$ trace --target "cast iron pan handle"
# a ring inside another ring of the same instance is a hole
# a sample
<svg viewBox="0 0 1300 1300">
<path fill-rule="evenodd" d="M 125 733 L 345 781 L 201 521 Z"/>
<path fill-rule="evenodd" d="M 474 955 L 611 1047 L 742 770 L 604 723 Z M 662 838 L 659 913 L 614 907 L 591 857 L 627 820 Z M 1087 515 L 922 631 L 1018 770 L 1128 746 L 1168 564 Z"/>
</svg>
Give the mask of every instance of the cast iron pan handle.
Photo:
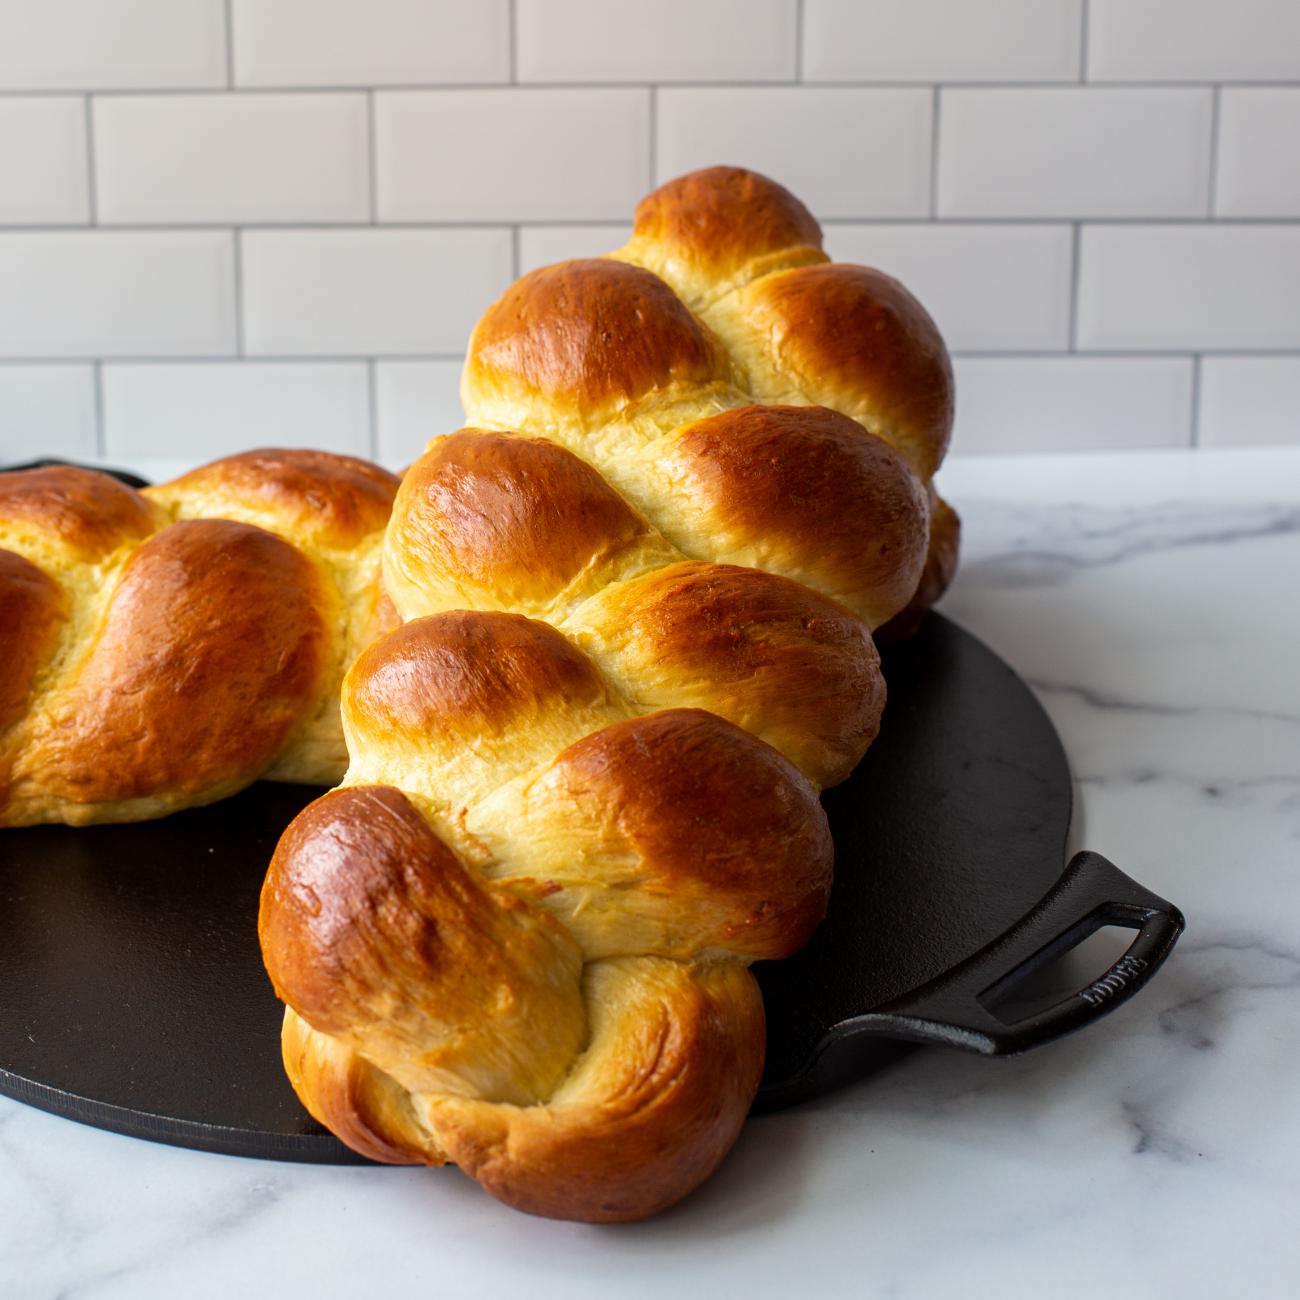
<svg viewBox="0 0 1300 1300">
<path fill-rule="evenodd" d="M 949 1045 L 987 1055 L 1003 1055 L 1024 1051 L 1075 1030 L 1103 1016 L 1139 991 L 1165 960 L 1185 925 L 1178 909 L 1126 876 L 1100 854 L 1084 851 L 1074 856 L 1056 886 L 1024 917 L 989 946 L 917 990 L 854 1022 L 854 1030 L 925 1043 Z M 989 1010 L 999 996 L 1107 924 L 1135 929 L 1137 935 L 1128 949 L 1099 979 L 1048 1007 L 1009 1024 Z"/>
</svg>

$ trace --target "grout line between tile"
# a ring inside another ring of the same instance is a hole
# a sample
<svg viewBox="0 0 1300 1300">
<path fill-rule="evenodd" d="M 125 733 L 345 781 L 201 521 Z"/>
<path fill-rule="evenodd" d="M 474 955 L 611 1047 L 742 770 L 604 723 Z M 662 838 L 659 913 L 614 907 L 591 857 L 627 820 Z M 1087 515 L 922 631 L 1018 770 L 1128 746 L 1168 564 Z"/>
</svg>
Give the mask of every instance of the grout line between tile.
<svg viewBox="0 0 1300 1300">
<path fill-rule="evenodd" d="M 102 98 L 190 96 L 321 95 L 355 94 L 370 89 L 386 92 L 428 92 L 481 90 L 487 92 L 530 90 L 635 90 L 644 80 L 615 80 L 510 82 L 488 81 L 397 82 L 376 84 L 362 82 L 280 85 L 242 84 L 230 87 L 222 85 L 88 88 L 68 85 L 60 88 L 0 89 L 0 100 L 20 98 L 60 98 L 90 93 Z M 676 89 L 753 89 L 790 90 L 796 84 L 786 79 L 718 79 L 666 80 L 660 84 Z M 935 83 L 931 80 L 815 80 L 799 82 L 800 87 L 849 90 L 929 90 Z M 951 81 L 943 84 L 959 89 L 1036 90 L 1077 89 L 1079 82 L 1068 77 L 1047 80 L 1025 81 L 989 80 Z M 1087 82 L 1088 88 L 1164 90 L 1203 89 L 1212 82 L 1207 77 L 1172 80 L 1111 80 Z M 1295 89 L 1298 79 L 1224 80 L 1214 83 L 1227 88 L 1260 89 Z"/>
<path fill-rule="evenodd" d="M 955 358 L 973 360 L 999 360 L 1022 361 L 1051 360 L 1126 360 L 1143 361 L 1189 359 L 1193 354 L 1192 348 L 1184 348 L 1127 350 L 1113 349 L 1084 349 L 1074 352 L 1059 348 L 1053 350 L 1021 348 L 1009 351 L 986 349 L 953 349 L 951 355 Z M 1259 355 L 1252 352 L 1241 355 Z"/>
<path fill-rule="evenodd" d="M 658 110 L 659 106 L 658 87 L 652 84 L 648 87 L 649 97 L 648 187 L 652 191 L 657 183 L 658 163 L 657 159 L 658 141 Z"/>
<path fill-rule="evenodd" d="M 104 415 L 103 384 L 103 362 L 96 361 L 93 367 L 93 377 L 96 454 L 101 457 L 107 454 L 106 433 Z"/>
<path fill-rule="evenodd" d="M 929 212 L 929 219 L 937 220 L 937 211 L 939 172 L 939 161 L 941 141 L 941 109 L 942 99 L 940 86 L 936 84 L 932 92 L 932 120 L 931 143 Z"/>
<path fill-rule="evenodd" d="M 521 230 L 519 224 L 511 226 L 511 247 L 512 279 L 517 280 L 522 273 L 521 268 Z"/>
<path fill-rule="evenodd" d="M 1219 159 L 1221 122 L 1221 105 L 1222 89 L 1217 84 L 1212 91 L 1212 112 L 1206 214 L 1208 219 L 1213 220 L 1215 216 Z"/>
<path fill-rule="evenodd" d="M 1078 321 L 1079 313 L 1079 292 L 1081 261 L 1081 222 L 1074 222 L 1072 226 L 1071 245 L 1071 275 L 1068 329 L 1068 352 L 1073 353 L 1077 352 Z"/>
<path fill-rule="evenodd" d="M 1088 77 L 1090 13 L 1090 0 L 1081 0 L 1080 37 L 1079 83 L 1087 83 Z"/>
<path fill-rule="evenodd" d="M 283 353 L 271 352 L 245 355 L 179 354 L 170 355 L 146 354 L 31 356 L 0 356 L 0 367 L 83 364 L 111 366 L 166 365 L 292 364 L 319 365 L 363 364 L 369 361 L 394 362 L 464 362 L 464 352 L 447 352 L 373 353 L 356 351 L 344 353 Z"/>
<path fill-rule="evenodd" d="M 795 57 L 794 80 L 795 84 L 801 84 L 804 79 L 804 30 L 806 18 L 806 7 L 805 0 L 796 0 L 794 46 Z"/>
<path fill-rule="evenodd" d="M 376 361 L 372 358 L 366 362 L 368 399 L 369 439 L 368 438 L 369 455 L 372 460 L 377 460 L 379 452 L 379 433 L 377 409 L 377 384 Z"/>
<path fill-rule="evenodd" d="M 464 352 L 357 352 L 319 353 L 266 352 L 241 355 L 152 354 L 0 356 L 0 368 L 11 367 L 78 365 L 130 366 L 205 365 L 239 364 L 253 366 L 263 364 L 336 365 L 374 362 L 464 362 Z M 950 355 L 960 359 L 1059 360 L 1068 358 L 1141 360 L 1186 359 L 1196 355 L 1204 359 L 1245 358 L 1300 360 L 1300 347 L 1225 348 L 1184 346 L 1163 348 L 1083 348 L 1072 354 L 1062 348 L 1025 348 L 1004 349 L 953 348 Z"/>
<path fill-rule="evenodd" d="M 372 225 L 377 224 L 378 185 L 376 118 L 375 90 L 371 89 L 366 92 L 367 123 L 368 182 L 369 188 L 369 220 Z"/>
<path fill-rule="evenodd" d="M 509 0 L 508 7 L 508 62 L 509 81 L 512 86 L 518 84 L 518 48 L 517 25 L 517 0 Z"/>
<path fill-rule="evenodd" d="M 93 96 L 86 94 L 84 98 L 85 128 L 86 138 L 87 166 L 88 221 L 90 226 L 98 225 L 97 174 L 95 159 L 95 140 L 93 114 Z M 47 229 L 39 226 L 33 229 Z"/>
<path fill-rule="evenodd" d="M 230 231 L 235 226 L 247 232 L 292 234 L 306 230 L 341 233 L 380 230 L 408 231 L 505 230 L 513 224 L 531 228 L 618 226 L 630 223 L 630 211 L 625 220 L 612 216 L 516 217 L 440 220 L 399 219 L 377 221 L 300 219 L 274 222 L 258 221 L 155 221 L 106 222 L 96 225 L 96 233 L 108 235 L 119 233 L 192 234 Z M 817 216 L 821 225 L 832 227 L 875 226 L 900 226 L 1046 228 L 1071 226 L 1223 229 L 1228 228 L 1272 228 L 1300 233 L 1300 222 L 1285 216 L 1226 216 L 1209 219 L 1203 214 L 1191 216 L 999 216 L 957 215 L 940 217 L 899 215 Z M 86 227 L 70 224 L 0 223 L 0 240 L 7 234 L 46 234 L 53 238 L 86 234 Z"/>
<path fill-rule="evenodd" d="M 235 84 L 234 69 L 234 54 L 233 35 L 234 31 L 233 14 L 233 0 L 224 0 L 224 17 L 226 80 L 227 88 L 234 89 Z"/>
<path fill-rule="evenodd" d="M 236 358 L 243 358 L 245 349 L 242 239 L 244 234 L 241 229 L 236 228 L 232 231 L 233 247 L 234 296 L 234 313 Z"/>
</svg>

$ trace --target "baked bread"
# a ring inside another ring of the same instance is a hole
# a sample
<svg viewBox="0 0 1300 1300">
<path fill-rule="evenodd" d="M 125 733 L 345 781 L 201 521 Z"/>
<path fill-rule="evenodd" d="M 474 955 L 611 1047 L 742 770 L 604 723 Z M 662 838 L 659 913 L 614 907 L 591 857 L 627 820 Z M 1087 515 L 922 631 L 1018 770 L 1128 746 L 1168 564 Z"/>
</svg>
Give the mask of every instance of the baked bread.
<svg viewBox="0 0 1300 1300">
<path fill-rule="evenodd" d="M 455 1162 L 507 1203 L 537 1214 L 598 1221 L 643 1218 L 686 1194 L 714 1168 L 736 1137 L 762 1075 L 764 1016 L 749 962 L 786 957 L 806 941 L 825 911 L 833 850 L 817 791 L 846 777 L 876 734 L 885 695 L 871 630 L 916 615 L 941 592 L 955 564 L 956 520 L 928 486 L 948 441 L 953 406 L 948 355 L 930 318 L 901 285 L 876 271 L 827 264 L 815 221 L 787 191 L 755 174 L 720 167 L 670 183 L 642 202 L 631 242 L 611 258 L 558 264 L 523 277 L 483 316 L 471 339 L 461 391 L 472 427 L 433 442 L 404 478 L 385 538 L 384 582 L 405 624 L 364 651 L 344 681 L 342 713 L 351 762 L 344 784 L 305 810 L 282 837 L 264 887 L 260 924 L 264 960 L 286 1009 L 284 1063 L 305 1106 L 353 1148 L 381 1161 Z"/>
<path fill-rule="evenodd" d="M 378 579 L 380 543 L 398 479 L 358 459 L 316 452 L 271 450 L 232 456 L 139 492 L 96 470 L 59 466 L 0 474 L 0 813 L 0 825 L 138 821 L 228 796 L 260 777 L 325 785 L 338 781 L 347 766 L 337 706 L 339 682 L 361 646 L 397 621 Z"/>
</svg>

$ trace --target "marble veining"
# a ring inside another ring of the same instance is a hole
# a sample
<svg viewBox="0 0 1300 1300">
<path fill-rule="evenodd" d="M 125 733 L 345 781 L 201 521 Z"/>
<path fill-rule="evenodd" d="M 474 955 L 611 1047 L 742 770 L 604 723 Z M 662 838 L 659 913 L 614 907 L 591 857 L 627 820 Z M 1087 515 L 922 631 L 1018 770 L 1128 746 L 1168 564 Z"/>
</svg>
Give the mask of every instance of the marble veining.
<svg viewBox="0 0 1300 1300">
<path fill-rule="evenodd" d="M 649 1224 L 604 1230 L 513 1216 L 451 1173 L 301 1166 L 204 1155 L 115 1136 L 0 1100 L 0 1297 L 118 1297 L 251 1294 L 602 1297 L 825 1294 L 870 1297 L 1094 1297 L 1118 1290 L 1155 1297 L 1300 1294 L 1300 1253 L 1293 1243 L 1300 1184 L 1300 450 L 957 460 L 944 469 L 943 488 L 965 515 L 965 566 L 944 610 L 986 641 L 1027 677 L 1060 730 L 1078 783 L 1074 844 L 1095 848 L 1184 909 L 1190 928 L 1166 968 L 1144 993 L 1083 1034 L 1005 1062 L 920 1050 L 874 1078 L 798 1109 L 753 1120 L 719 1175 L 685 1204 Z"/>
</svg>

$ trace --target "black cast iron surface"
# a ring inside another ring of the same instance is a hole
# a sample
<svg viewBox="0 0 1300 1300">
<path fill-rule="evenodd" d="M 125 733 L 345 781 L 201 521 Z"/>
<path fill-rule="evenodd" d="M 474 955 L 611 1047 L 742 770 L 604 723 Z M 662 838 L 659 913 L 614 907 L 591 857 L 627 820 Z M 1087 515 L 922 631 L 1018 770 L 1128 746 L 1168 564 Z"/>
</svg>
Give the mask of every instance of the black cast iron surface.
<svg viewBox="0 0 1300 1300">
<path fill-rule="evenodd" d="M 1062 874 L 1071 803 L 1070 775 L 1055 731 L 1025 684 L 983 645 L 944 618 L 931 614 L 915 639 L 884 650 L 889 701 L 881 736 L 851 779 L 825 797 L 837 848 L 836 883 L 827 919 L 808 948 L 792 960 L 758 968 L 769 1017 L 768 1068 L 758 1108 L 782 1106 L 864 1074 L 911 1042 L 937 1042 L 992 1054 L 1025 1049 L 1082 1025 L 1134 993 L 1165 957 L 1183 924 L 1176 911 L 1092 854 L 1080 854 Z M 277 1047 L 281 1012 L 261 966 L 256 937 L 257 893 L 279 832 L 316 790 L 261 782 L 235 798 L 155 822 L 79 829 L 52 827 L 0 830 L 0 1091 L 60 1114 L 127 1133 L 224 1152 L 321 1161 L 356 1159 L 302 1111 L 283 1074 Z M 1134 927 L 1135 943 L 1104 979 L 1030 1020 L 1008 1027 L 987 1010 L 988 991 L 1071 946 L 1100 924 Z"/>
</svg>

